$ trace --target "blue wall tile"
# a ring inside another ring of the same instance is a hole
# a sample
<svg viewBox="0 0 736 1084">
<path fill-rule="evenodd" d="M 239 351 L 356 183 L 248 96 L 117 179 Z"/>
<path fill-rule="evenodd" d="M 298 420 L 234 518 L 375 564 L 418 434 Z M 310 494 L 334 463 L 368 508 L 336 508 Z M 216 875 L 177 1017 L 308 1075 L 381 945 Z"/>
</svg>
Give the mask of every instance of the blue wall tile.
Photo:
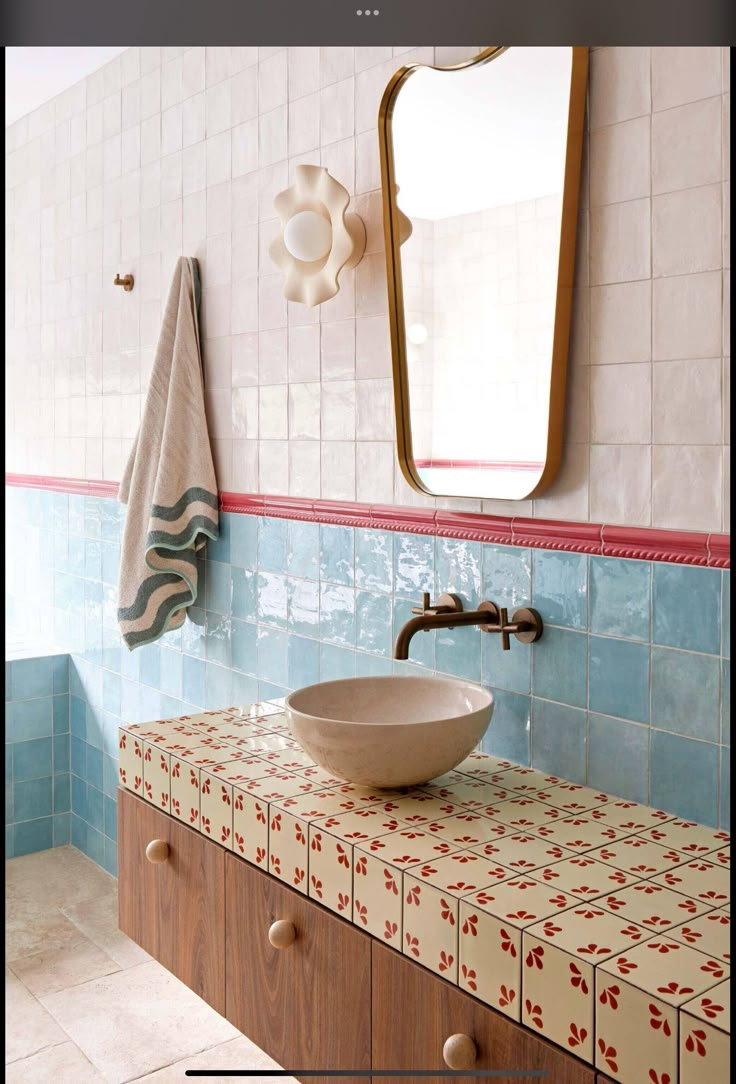
<svg viewBox="0 0 736 1084">
<path fill-rule="evenodd" d="M 232 623 L 230 618 L 207 611 L 206 616 L 206 657 L 208 662 L 216 662 L 224 666 L 231 666 L 231 633 Z"/>
<path fill-rule="evenodd" d="M 394 536 L 391 532 L 360 528 L 355 530 L 355 580 L 357 588 L 390 592 L 393 585 L 393 560 Z"/>
<path fill-rule="evenodd" d="M 69 692 L 69 661 L 67 655 L 60 655 L 52 658 L 52 685 L 54 694 L 64 694 Z"/>
<path fill-rule="evenodd" d="M 391 633 L 391 620 L 392 610 L 390 596 L 378 593 L 358 591 L 356 595 L 356 646 L 361 650 L 389 656 L 392 648 Z"/>
<path fill-rule="evenodd" d="M 53 701 L 51 695 L 33 700 L 23 700 L 10 703 L 5 711 L 9 726 L 9 738 L 11 742 L 25 741 L 38 738 L 49 737 L 53 730 Z"/>
<path fill-rule="evenodd" d="M 286 520 L 274 519 L 263 517 L 258 519 L 258 566 L 261 571 L 269 571 L 285 573 L 287 566 L 287 537 L 288 525 Z"/>
<path fill-rule="evenodd" d="M 258 547 L 258 520 L 254 517 L 246 515 L 234 515 L 230 527 L 230 559 L 232 564 L 239 567 L 252 570 L 257 567 Z"/>
<path fill-rule="evenodd" d="M 232 705 L 233 677 L 233 671 L 225 667 L 208 662 L 206 666 L 205 679 L 205 709 L 210 710 L 216 710 L 224 705 Z"/>
<path fill-rule="evenodd" d="M 721 623 L 721 653 L 725 658 L 730 658 L 730 570 L 723 570 L 722 575 Z"/>
<path fill-rule="evenodd" d="M 294 635 L 289 635 L 287 645 L 287 675 L 289 688 L 297 689 L 317 683 L 320 678 L 320 646 L 318 641 Z"/>
<path fill-rule="evenodd" d="M 638 722 L 649 722 L 649 646 L 631 641 L 595 636 L 590 636 L 589 708 L 596 713 L 616 716 Z"/>
<path fill-rule="evenodd" d="M 354 531 L 349 527 L 326 525 L 320 525 L 320 579 L 332 583 L 353 586 L 355 581 Z"/>
<path fill-rule="evenodd" d="M 720 653 L 721 571 L 711 569 L 661 563 L 655 563 L 653 567 L 652 601 L 653 611 L 652 642 L 658 644 L 716 654 Z"/>
<path fill-rule="evenodd" d="M 532 555 L 529 549 L 521 547 L 511 547 L 487 544 L 483 546 L 482 559 L 482 598 L 495 602 L 500 607 L 506 607 L 510 612 L 513 608 L 531 605 L 532 590 L 531 583 Z"/>
<path fill-rule="evenodd" d="M 13 856 L 16 857 L 51 848 L 53 844 L 53 829 L 51 816 L 15 824 L 13 830 Z"/>
<path fill-rule="evenodd" d="M 257 626 L 252 623 L 232 619 L 232 664 L 237 670 L 251 674 L 256 674 L 258 665 L 257 644 Z"/>
<path fill-rule="evenodd" d="M 203 706 L 205 699 L 205 663 L 200 659 L 185 655 L 182 660 L 183 664 L 183 695 L 185 700 L 199 706 Z"/>
<path fill-rule="evenodd" d="M 590 612 L 590 631 L 648 642 L 650 635 L 651 585 L 651 563 L 624 559 L 592 556 L 590 560 L 589 606 Z"/>
<path fill-rule="evenodd" d="M 435 658 L 435 638 L 437 634 L 433 631 L 421 630 L 412 637 L 409 646 L 409 661 L 430 669 L 434 668 Z M 394 598 L 393 631 L 393 638 L 394 642 L 402 626 L 413 616 L 411 612 L 416 603 L 408 599 Z"/>
<path fill-rule="evenodd" d="M 68 845 L 71 841 L 71 815 L 68 811 L 61 814 L 57 814 L 52 817 L 52 845 L 55 847 Z"/>
<path fill-rule="evenodd" d="M 289 576 L 318 580 L 320 572 L 320 539 L 319 524 L 299 521 L 289 521 L 287 529 L 287 569 Z"/>
<path fill-rule="evenodd" d="M 207 557 L 209 562 L 220 562 L 229 563 L 231 559 L 231 529 L 232 521 L 234 517 L 230 514 L 219 512 L 218 519 L 218 538 L 215 540 L 209 540 L 207 544 Z"/>
<path fill-rule="evenodd" d="M 481 740 L 482 751 L 525 765 L 530 764 L 531 699 L 529 696 L 493 689 L 494 705 L 489 727 Z"/>
<path fill-rule="evenodd" d="M 652 646 L 652 657 L 651 724 L 656 727 L 689 736 L 717 742 L 720 735 L 719 705 L 720 661 L 717 657 Z"/>
<path fill-rule="evenodd" d="M 257 648 L 258 664 L 257 673 L 262 680 L 281 686 L 286 686 L 288 682 L 287 665 L 287 647 L 288 637 L 286 632 L 282 630 L 259 626 L 257 630 Z"/>
<path fill-rule="evenodd" d="M 594 713 L 589 713 L 588 730 L 588 785 L 622 798 L 646 804 L 648 800 L 649 727 Z"/>
<path fill-rule="evenodd" d="M 319 585 L 316 581 L 303 579 L 289 578 L 287 582 L 288 616 L 288 627 L 290 631 L 306 636 L 319 637 Z"/>
<path fill-rule="evenodd" d="M 233 566 L 230 570 L 231 574 L 231 610 L 233 617 L 241 619 L 255 620 L 257 603 L 257 579 L 254 571 Z"/>
<path fill-rule="evenodd" d="M 478 684 L 481 679 L 481 634 L 473 626 L 465 628 L 437 630 L 435 634 L 435 666 L 438 671 L 460 677 Z"/>
<path fill-rule="evenodd" d="M 480 601 L 482 548 L 480 543 L 470 541 L 445 538 L 437 538 L 435 549 L 435 575 L 434 598 L 445 592 L 459 594 L 462 598 L 466 609 L 474 609 Z"/>
<path fill-rule="evenodd" d="M 69 812 L 71 807 L 71 779 L 68 773 L 61 776 L 55 777 L 53 781 L 53 811 L 54 815 Z"/>
<path fill-rule="evenodd" d="M 680 816 L 709 826 L 716 826 L 718 814 L 718 746 L 658 730 L 653 730 L 651 736 L 650 759 L 650 801 L 653 806 L 667 810 L 676 809 Z M 698 780 L 698 787 L 693 786 L 693 780 Z"/>
<path fill-rule="evenodd" d="M 730 830 L 730 748 L 726 747 L 720 747 L 720 780 L 719 803 L 719 826 L 726 830 Z"/>
<path fill-rule="evenodd" d="M 576 783 L 584 783 L 586 779 L 587 716 L 586 710 L 577 709 L 535 698 L 532 710 L 532 728 L 531 761 L 533 767 Z"/>
<path fill-rule="evenodd" d="M 482 680 L 485 685 L 527 694 L 531 691 L 531 672 L 532 652 L 512 638 L 509 650 L 502 650 L 501 637 L 497 634 L 483 634 L 481 638 L 481 668 Z"/>
<path fill-rule="evenodd" d="M 414 605 L 421 603 L 423 592 L 432 592 L 434 585 L 434 538 L 409 534 L 397 534 L 394 538 L 394 589 L 396 593 L 412 600 Z"/>
<path fill-rule="evenodd" d="M 52 815 L 52 776 L 44 778 L 29 780 L 22 782 L 15 782 L 13 789 L 13 809 L 15 822 L 28 821 Z"/>
<path fill-rule="evenodd" d="M 730 660 L 722 660 L 721 679 L 721 732 L 720 741 L 724 744 L 730 745 Z"/>
<path fill-rule="evenodd" d="M 320 645 L 320 681 L 338 680 L 355 676 L 356 668 L 356 651 L 332 645 L 323 641 Z"/>
<path fill-rule="evenodd" d="M 216 612 L 220 614 L 227 615 L 231 613 L 232 593 L 231 570 L 229 565 L 213 562 L 208 564 L 205 583 L 204 602 L 206 610 Z"/>
<path fill-rule="evenodd" d="M 54 689 L 54 657 L 17 660 L 12 663 L 12 678 L 13 700 L 21 700 L 52 696 Z"/>
<path fill-rule="evenodd" d="M 181 699 L 183 688 L 183 658 L 182 653 L 162 646 L 161 651 L 161 691 L 167 695 Z"/>
<path fill-rule="evenodd" d="M 546 627 L 542 637 L 533 647 L 534 653 L 532 661 L 532 688 L 535 696 L 581 707 L 586 707 L 587 675 L 587 637 L 585 633 L 554 627 Z M 510 650 L 518 649 L 523 646 L 514 644 Z"/>
<path fill-rule="evenodd" d="M 331 583 L 321 583 L 320 588 L 320 638 L 328 642 L 348 646 L 355 646 L 355 592 L 352 588 Z"/>
<path fill-rule="evenodd" d="M 257 617 L 259 622 L 281 628 L 286 628 L 288 607 L 287 596 L 287 579 L 285 575 L 272 573 L 259 573 L 257 579 Z"/>
<path fill-rule="evenodd" d="M 68 693 L 64 694 L 54 695 L 52 712 L 53 722 L 53 734 L 68 733 L 70 728 L 70 698 Z"/>
<path fill-rule="evenodd" d="M 582 629 L 588 626 L 588 555 L 536 549 L 533 554 L 532 569 L 533 584 L 532 595 L 533 606 L 539 610 L 545 623 Z"/>
<path fill-rule="evenodd" d="M 46 777 L 52 775 L 52 738 L 42 738 L 35 740 L 16 743 L 13 748 L 13 778 L 15 782 Z"/>
</svg>

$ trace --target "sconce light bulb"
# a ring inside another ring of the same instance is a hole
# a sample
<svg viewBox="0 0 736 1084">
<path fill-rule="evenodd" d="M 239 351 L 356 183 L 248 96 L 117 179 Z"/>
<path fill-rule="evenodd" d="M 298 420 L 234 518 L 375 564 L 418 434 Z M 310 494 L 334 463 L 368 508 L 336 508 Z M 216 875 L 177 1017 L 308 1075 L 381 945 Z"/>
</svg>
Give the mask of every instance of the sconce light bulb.
<svg viewBox="0 0 736 1084">
<path fill-rule="evenodd" d="M 330 222 L 314 211 L 302 211 L 294 215 L 287 223 L 284 229 L 283 239 L 285 247 L 295 259 L 305 262 L 313 262 L 323 259 L 330 252 L 332 245 L 332 230 Z"/>
<path fill-rule="evenodd" d="M 407 336 L 410 342 L 415 345 L 421 345 L 426 342 L 428 335 L 427 328 L 421 323 L 415 323 L 410 325 L 407 331 Z"/>
</svg>

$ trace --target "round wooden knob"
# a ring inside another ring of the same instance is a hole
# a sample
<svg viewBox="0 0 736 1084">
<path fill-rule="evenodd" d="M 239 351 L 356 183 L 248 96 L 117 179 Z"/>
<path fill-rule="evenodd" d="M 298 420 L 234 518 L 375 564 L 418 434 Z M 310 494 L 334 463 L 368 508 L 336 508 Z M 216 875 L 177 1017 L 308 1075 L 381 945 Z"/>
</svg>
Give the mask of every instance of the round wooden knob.
<svg viewBox="0 0 736 1084">
<path fill-rule="evenodd" d="M 278 920 L 270 926 L 268 933 L 268 938 L 271 945 L 277 949 L 282 949 L 291 945 L 294 941 L 296 937 L 296 929 L 293 923 L 287 920 Z"/>
<path fill-rule="evenodd" d="M 164 840 L 159 839 L 155 839 L 148 844 L 145 852 L 147 860 L 152 863 L 157 864 L 163 863 L 168 859 L 170 851 L 168 843 Z"/>
<path fill-rule="evenodd" d="M 456 1070 L 465 1070 L 472 1069 L 476 1063 L 477 1049 L 473 1040 L 469 1035 L 459 1033 L 449 1036 L 443 1046 L 443 1058 L 449 1069 Z"/>
</svg>

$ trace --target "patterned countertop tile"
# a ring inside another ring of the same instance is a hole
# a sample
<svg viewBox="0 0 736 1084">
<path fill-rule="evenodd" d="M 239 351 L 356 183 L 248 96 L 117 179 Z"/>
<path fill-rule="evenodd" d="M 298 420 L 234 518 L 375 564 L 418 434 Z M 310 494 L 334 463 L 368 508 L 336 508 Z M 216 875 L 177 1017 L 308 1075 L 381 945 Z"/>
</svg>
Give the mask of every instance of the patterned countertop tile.
<svg viewBox="0 0 736 1084">
<path fill-rule="evenodd" d="M 689 945 L 710 956 L 717 957 L 730 965 L 730 913 L 724 910 L 714 910 L 682 925 L 668 929 L 668 936 Z"/>
<path fill-rule="evenodd" d="M 712 1024 L 722 1030 L 730 1033 L 730 978 L 707 990 L 707 994 L 702 994 L 682 1006 L 684 1012 Z"/>
</svg>

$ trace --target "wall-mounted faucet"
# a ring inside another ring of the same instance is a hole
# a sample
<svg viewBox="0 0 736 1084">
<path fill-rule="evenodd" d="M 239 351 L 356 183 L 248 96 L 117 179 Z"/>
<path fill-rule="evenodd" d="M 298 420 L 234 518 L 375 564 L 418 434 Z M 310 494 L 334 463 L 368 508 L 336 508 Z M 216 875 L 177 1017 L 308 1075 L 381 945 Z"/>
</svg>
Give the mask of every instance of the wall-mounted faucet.
<svg viewBox="0 0 736 1084">
<path fill-rule="evenodd" d="M 501 634 L 503 651 L 510 648 L 510 636 L 514 635 L 521 643 L 533 643 L 541 637 L 543 630 L 542 618 L 534 608 L 522 608 L 515 610 L 509 623 L 507 608 L 499 608 L 494 602 L 482 601 L 476 611 L 464 611 L 461 599 L 456 594 L 442 593 L 435 604 L 430 605 L 430 593 L 423 593 L 423 606 L 411 609 L 416 616 L 406 622 L 399 631 L 394 648 L 393 657 L 398 660 L 407 660 L 409 644 L 416 631 L 474 625 L 484 632 Z"/>
</svg>

